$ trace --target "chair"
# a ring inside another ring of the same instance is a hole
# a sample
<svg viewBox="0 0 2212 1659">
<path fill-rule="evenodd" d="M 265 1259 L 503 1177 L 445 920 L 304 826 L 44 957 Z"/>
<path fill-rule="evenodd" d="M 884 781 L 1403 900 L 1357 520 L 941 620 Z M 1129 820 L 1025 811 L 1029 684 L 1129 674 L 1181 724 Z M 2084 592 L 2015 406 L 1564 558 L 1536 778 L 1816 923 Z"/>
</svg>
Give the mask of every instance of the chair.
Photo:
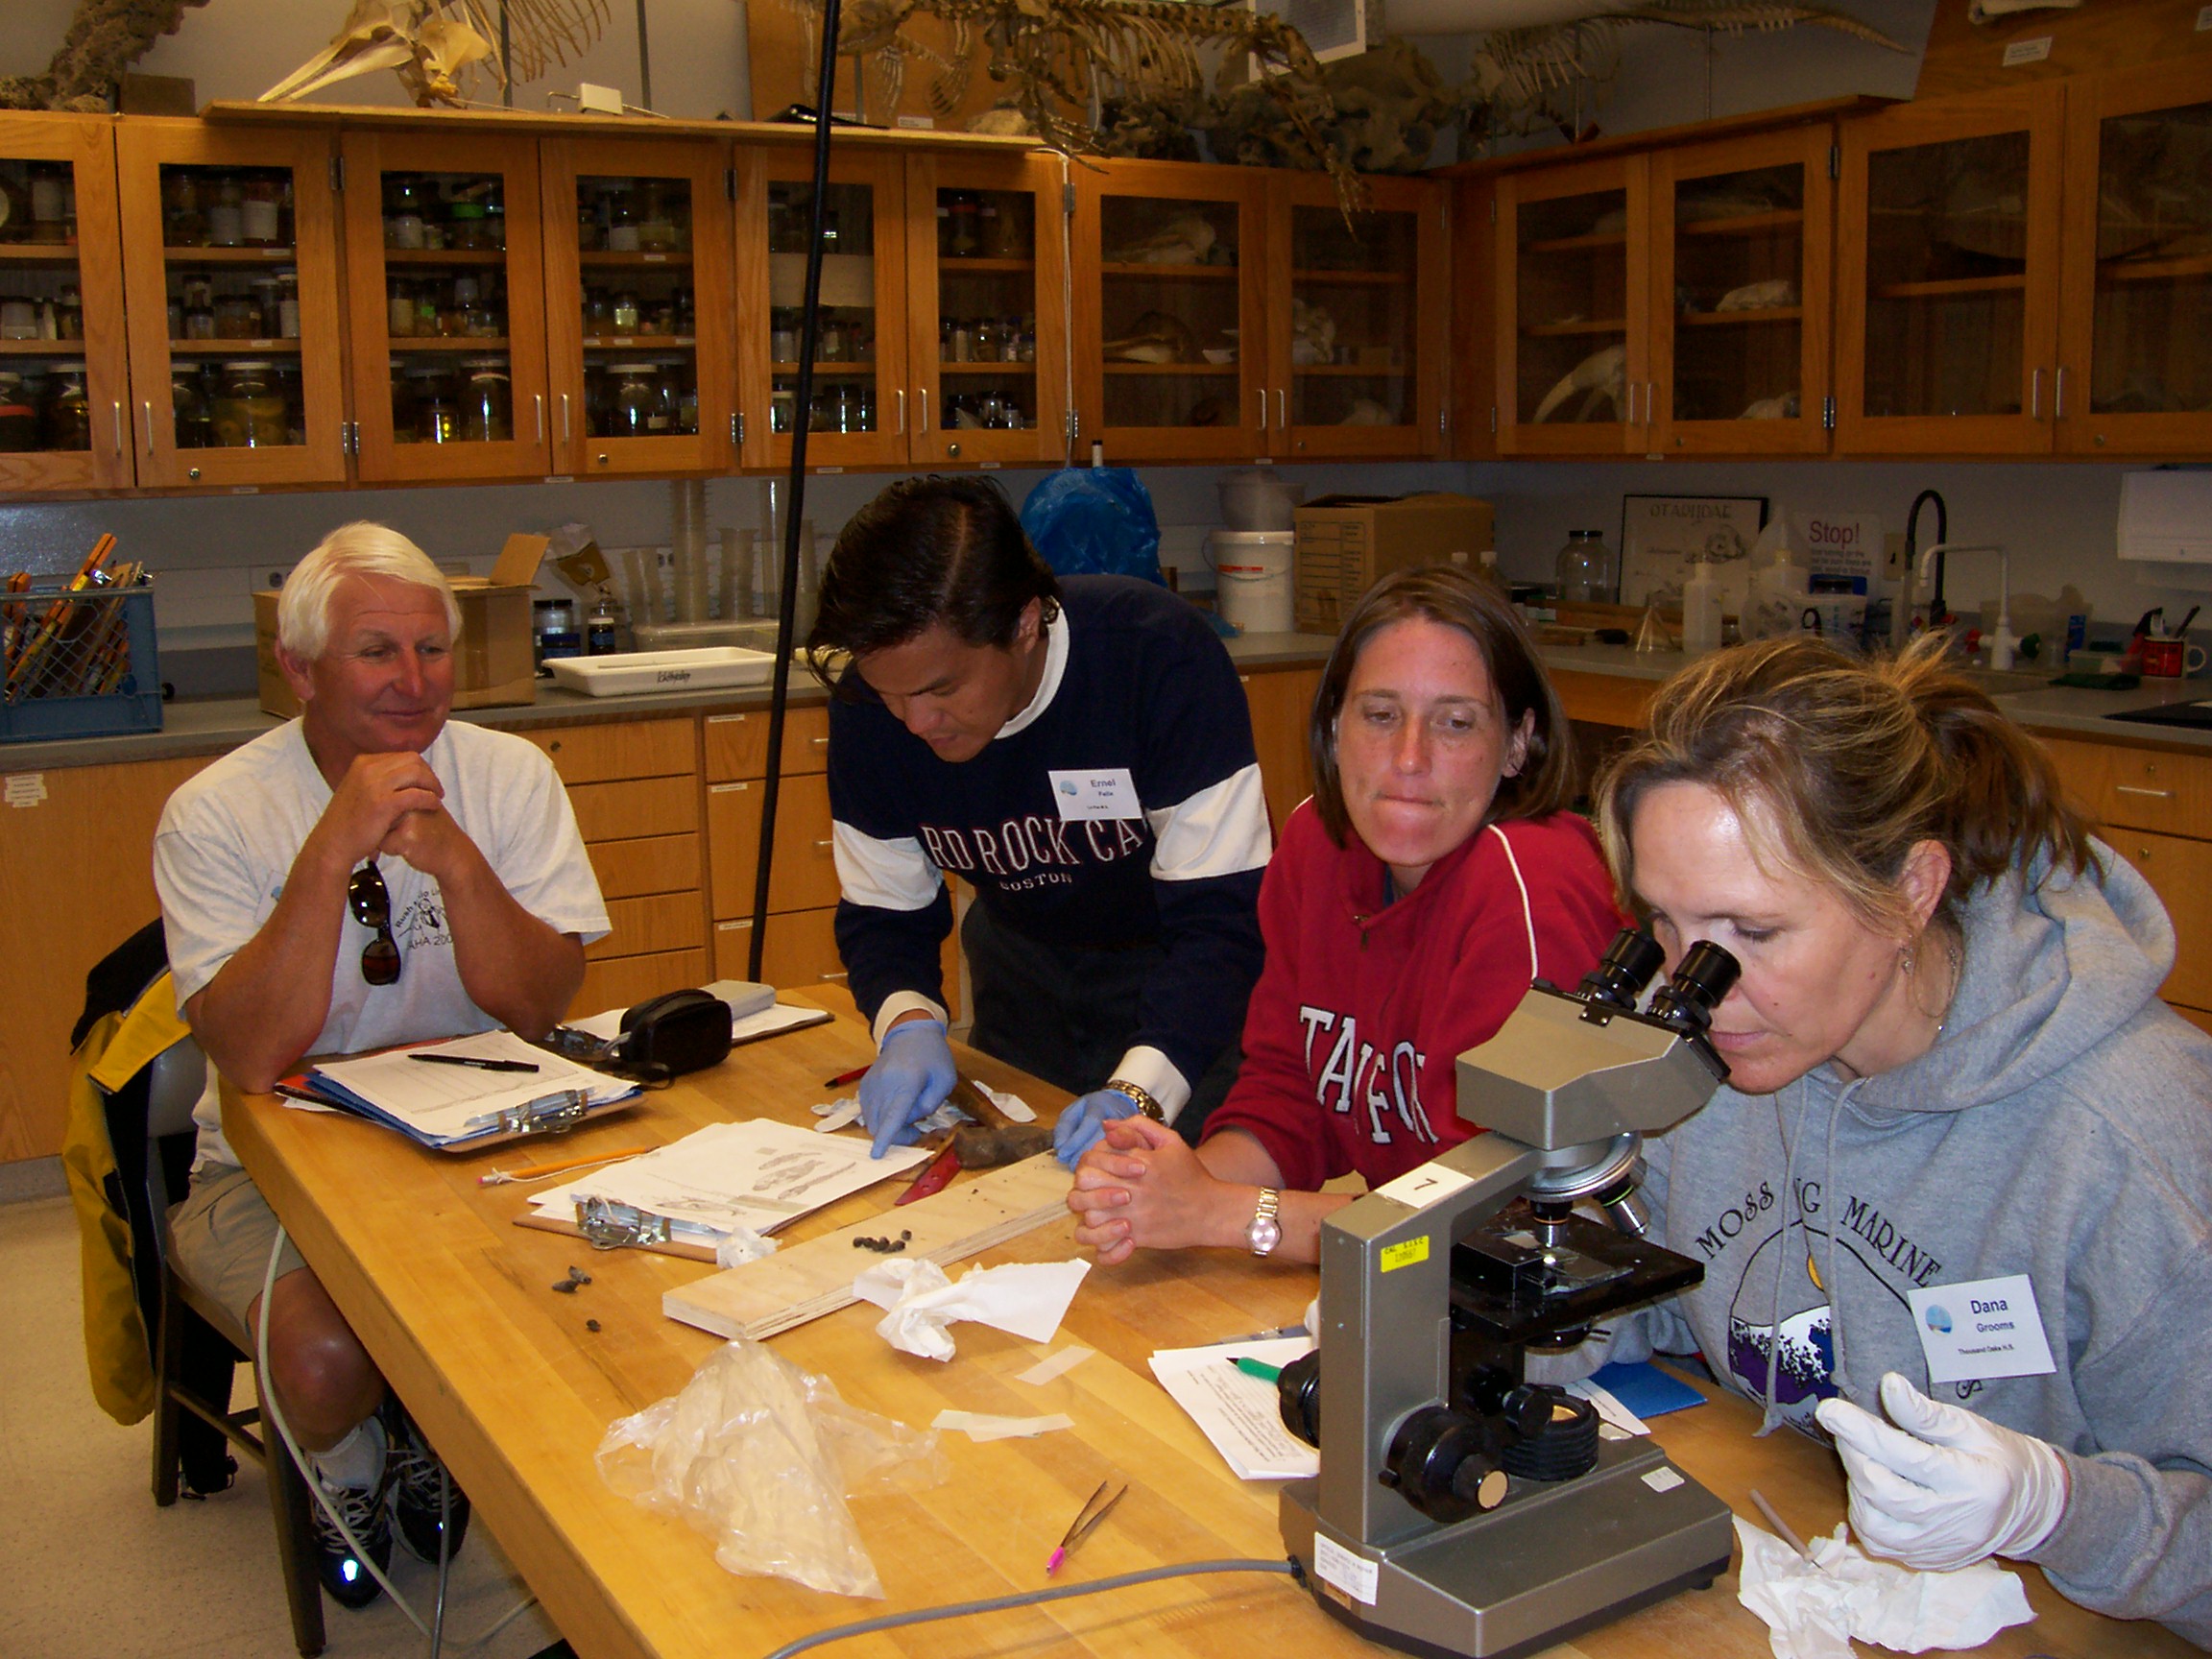
<svg viewBox="0 0 2212 1659">
<path fill-rule="evenodd" d="M 271 1505 L 296 1644 L 304 1659 L 321 1654 L 326 1643 L 310 1498 L 302 1473 L 278 1439 L 270 1451 L 268 1431 L 256 1432 L 258 1409 L 228 1409 L 234 1367 L 253 1349 L 251 1334 L 170 1268 L 167 1218 L 172 1193 L 183 1190 L 196 1139 L 192 1112 L 204 1088 L 208 1069 L 197 1045 L 187 1038 L 172 1045 L 106 1100 L 107 1128 L 116 1163 L 117 1188 L 132 1235 L 132 1275 L 149 1337 L 156 1384 L 152 1485 L 157 1505 L 174 1504 L 181 1484 L 197 1497 L 228 1488 L 236 1466 L 228 1450 L 233 1447 L 261 1463 L 268 1473 Z"/>
</svg>

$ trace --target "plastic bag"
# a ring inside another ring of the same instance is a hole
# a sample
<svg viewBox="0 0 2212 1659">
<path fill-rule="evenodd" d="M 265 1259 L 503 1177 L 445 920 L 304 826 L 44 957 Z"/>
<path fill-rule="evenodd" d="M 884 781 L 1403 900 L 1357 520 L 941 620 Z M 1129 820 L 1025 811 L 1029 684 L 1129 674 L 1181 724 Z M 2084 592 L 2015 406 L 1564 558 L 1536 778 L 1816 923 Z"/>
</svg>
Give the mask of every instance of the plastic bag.
<svg viewBox="0 0 2212 1659">
<path fill-rule="evenodd" d="M 1050 473 L 1029 493 L 1019 515 L 1024 530 L 1051 568 L 1060 575 L 1110 574 L 1139 577 L 1164 586 L 1158 556 L 1161 534 L 1150 496 L 1132 469 L 1116 468 L 1066 469 Z"/>
<path fill-rule="evenodd" d="M 678 1516 L 716 1542 L 715 1559 L 730 1572 L 784 1576 L 819 1590 L 880 1599 L 884 1592 L 845 1500 L 879 1492 L 925 1490 L 942 1482 L 948 1470 L 934 1431 L 917 1430 L 845 1403 L 829 1380 L 803 1371 L 757 1342 L 739 1337 L 706 1360 L 682 1392 L 611 1425 L 595 1455 L 599 1472 L 612 1489 L 649 1509 Z"/>
</svg>

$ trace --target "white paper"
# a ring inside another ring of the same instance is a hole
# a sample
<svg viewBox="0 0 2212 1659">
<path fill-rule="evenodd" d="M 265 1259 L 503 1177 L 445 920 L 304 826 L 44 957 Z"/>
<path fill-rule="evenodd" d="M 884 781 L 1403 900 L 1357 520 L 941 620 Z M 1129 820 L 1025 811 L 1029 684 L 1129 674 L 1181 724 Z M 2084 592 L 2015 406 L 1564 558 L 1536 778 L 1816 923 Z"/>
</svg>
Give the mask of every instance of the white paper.
<svg viewBox="0 0 2212 1659">
<path fill-rule="evenodd" d="M 978 1442 L 1014 1437 L 1031 1437 L 1074 1427 L 1073 1420 L 1064 1414 L 1017 1417 L 948 1409 L 940 1411 L 930 1427 L 940 1430 L 964 1431 Z"/>
<path fill-rule="evenodd" d="M 827 1204 L 926 1160 L 931 1154 L 925 1148 L 898 1148 L 877 1161 L 866 1141 L 823 1137 L 772 1119 L 709 1125 L 657 1151 L 533 1194 L 534 1208 L 564 1219 L 572 1218 L 577 1196 L 593 1196 L 670 1218 L 679 1234 L 696 1238 L 727 1236 L 743 1227 L 763 1235 Z"/>
<path fill-rule="evenodd" d="M 1041 1386 L 1056 1380 L 1092 1356 L 1094 1351 L 1079 1345 L 1070 1345 L 1015 1376 L 1014 1381 L 1035 1386 Z"/>
<path fill-rule="evenodd" d="M 950 1360 L 955 1348 L 945 1327 L 956 1320 L 976 1320 L 1032 1341 L 1051 1340 L 1091 1264 L 1088 1260 L 974 1268 L 953 1283 L 935 1262 L 914 1258 L 893 1258 L 867 1269 L 854 1278 L 854 1296 L 888 1310 L 876 1329 L 896 1348 L 924 1358 Z"/>
<path fill-rule="evenodd" d="M 434 1145 L 485 1132 L 496 1125 L 501 1114 L 577 1091 L 595 1102 L 615 1100 L 636 1092 L 635 1085 L 582 1068 L 502 1030 L 319 1064 L 310 1075 L 346 1091 L 396 1121 L 400 1127 Z M 517 1073 L 423 1062 L 411 1058 L 418 1053 L 517 1062 L 533 1066 L 533 1071 Z"/>
<path fill-rule="evenodd" d="M 1314 1343 L 1307 1336 L 1156 1351 L 1149 1363 L 1159 1382 L 1190 1415 L 1241 1479 L 1279 1479 L 1317 1475 L 1317 1451 L 1293 1438 L 1281 1425 L 1276 1385 L 1237 1369 L 1232 1360 L 1245 1357 L 1278 1368 L 1312 1350 Z"/>
<path fill-rule="evenodd" d="M 1735 1526 L 1741 1549 L 1740 1602 L 1767 1623 L 1775 1659 L 1854 1659 L 1851 1638 L 1907 1652 L 1980 1647 L 2001 1629 L 2035 1618 L 2017 1575 L 1988 1560 L 1952 1573 L 1926 1573 L 1869 1558 L 1848 1542 L 1844 1525 L 1809 1545 L 1817 1566 L 1770 1534 L 1737 1516 Z"/>
</svg>

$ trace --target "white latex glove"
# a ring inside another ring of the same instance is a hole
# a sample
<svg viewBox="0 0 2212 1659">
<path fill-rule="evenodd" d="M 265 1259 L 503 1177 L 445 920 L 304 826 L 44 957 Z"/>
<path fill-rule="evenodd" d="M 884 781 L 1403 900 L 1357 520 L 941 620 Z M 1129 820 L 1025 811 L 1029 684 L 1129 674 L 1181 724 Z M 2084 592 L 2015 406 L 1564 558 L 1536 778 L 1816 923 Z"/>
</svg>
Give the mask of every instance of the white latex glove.
<svg viewBox="0 0 2212 1659">
<path fill-rule="evenodd" d="M 1848 1475 L 1850 1527 L 1868 1552 L 1890 1557 L 1913 1568 L 1937 1572 L 1957 1571 L 1992 1554 L 2026 1559 L 2056 1529 L 2069 1496 L 2064 1463 L 2051 1445 L 1925 1396 L 1893 1371 L 1883 1376 L 1881 1399 L 1894 1428 L 1842 1398 L 1825 1399 L 1816 1409 L 1817 1420 L 1835 1437 Z"/>
</svg>

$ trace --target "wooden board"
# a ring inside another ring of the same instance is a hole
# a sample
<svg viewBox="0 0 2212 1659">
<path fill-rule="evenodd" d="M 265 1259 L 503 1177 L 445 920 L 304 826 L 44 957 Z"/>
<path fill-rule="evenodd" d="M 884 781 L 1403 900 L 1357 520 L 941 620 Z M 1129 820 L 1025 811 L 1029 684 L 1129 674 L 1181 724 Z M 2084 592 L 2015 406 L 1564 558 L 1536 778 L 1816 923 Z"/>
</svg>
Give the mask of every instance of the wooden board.
<svg viewBox="0 0 2212 1659">
<path fill-rule="evenodd" d="M 1979 27 L 1968 19 L 1968 0 L 1936 0 L 1914 95 L 1919 101 L 2160 61 L 2212 50 L 2212 31 L 2200 32 L 2197 21 L 2203 0 L 2093 0 L 2075 11 L 2033 11 L 2011 14 Z M 2006 66 L 2007 47 L 2047 36 L 2053 41 L 2047 59 Z"/>
<path fill-rule="evenodd" d="M 665 1293 L 661 1305 L 668 1317 L 727 1336 L 762 1339 L 854 1303 L 854 1279 L 878 1257 L 856 1249 L 855 1238 L 907 1230 L 913 1236 L 905 1253 L 945 1266 L 1070 1215 L 1066 1203 L 1071 1178 L 1052 1153 L 1045 1153 L 1003 1168 L 982 1171 L 932 1196 Z"/>
</svg>

